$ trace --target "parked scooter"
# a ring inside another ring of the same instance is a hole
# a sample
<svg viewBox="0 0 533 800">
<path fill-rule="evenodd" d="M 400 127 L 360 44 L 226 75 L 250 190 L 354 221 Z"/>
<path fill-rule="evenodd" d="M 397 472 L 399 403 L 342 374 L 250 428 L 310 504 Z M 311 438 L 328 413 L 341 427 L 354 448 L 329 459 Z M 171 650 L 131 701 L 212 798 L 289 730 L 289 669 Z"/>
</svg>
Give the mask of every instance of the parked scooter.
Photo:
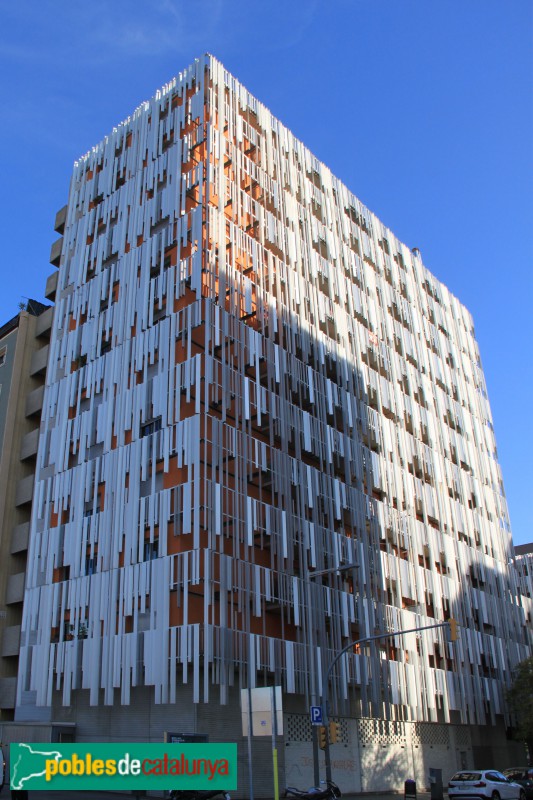
<svg viewBox="0 0 533 800">
<path fill-rule="evenodd" d="M 323 784 L 319 787 L 312 787 L 305 791 L 297 789 L 296 787 L 286 787 L 284 795 L 286 797 L 296 798 L 299 800 L 337 800 L 341 797 L 342 793 L 338 785 L 331 781 L 327 781 L 325 786 Z"/>
<path fill-rule="evenodd" d="M 221 797 L 221 800 L 231 800 L 229 793 L 219 789 L 210 791 L 208 790 L 172 790 L 169 796 L 170 800 L 211 800 L 211 798 Z"/>
</svg>

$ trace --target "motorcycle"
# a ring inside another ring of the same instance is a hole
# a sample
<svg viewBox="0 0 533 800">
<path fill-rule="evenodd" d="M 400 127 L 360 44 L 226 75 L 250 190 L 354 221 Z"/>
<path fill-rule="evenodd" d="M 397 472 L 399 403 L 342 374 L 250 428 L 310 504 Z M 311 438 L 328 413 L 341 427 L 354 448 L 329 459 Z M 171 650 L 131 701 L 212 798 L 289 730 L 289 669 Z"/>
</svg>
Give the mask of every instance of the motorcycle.
<svg viewBox="0 0 533 800">
<path fill-rule="evenodd" d="M 210 800 L 220 795 L 222 800 L 231 800 L 229 793 L 219 789 L 210 791 L 208 790 L 190 790 L 172 790 L 169 796 L 169 800 Z"/>
<path fill-rule="evenodd" d="M 300 790 L 295 787 L 286 787 L 284 795 L 286 797 L 298 798 L 298 800 L 337 800 L 341 797 L 342 793 L 338 785 L 331 781 L 327 781 L 325 787 L 312 787 L 307 790 Z"/>
</svg>

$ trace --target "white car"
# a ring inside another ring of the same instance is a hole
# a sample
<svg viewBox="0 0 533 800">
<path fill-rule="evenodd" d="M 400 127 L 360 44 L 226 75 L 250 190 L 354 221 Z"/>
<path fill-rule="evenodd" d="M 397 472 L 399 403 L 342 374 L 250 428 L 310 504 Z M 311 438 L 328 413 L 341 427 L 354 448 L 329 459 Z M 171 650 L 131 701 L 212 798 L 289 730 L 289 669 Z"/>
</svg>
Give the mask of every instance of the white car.
<svg viewBox="0 0 533 800">
<path fill-rule="evenodd" d="M 501 772 L 494 770 L 464 770 L 453 775 L 449 782 L 448 793 L 450 800 L 461 800 L 465 798 L 483 798 L 483 800 L 526 800 L 526 793 L 523 787 L 516 783 L 509 781 Z"/>
</svg>

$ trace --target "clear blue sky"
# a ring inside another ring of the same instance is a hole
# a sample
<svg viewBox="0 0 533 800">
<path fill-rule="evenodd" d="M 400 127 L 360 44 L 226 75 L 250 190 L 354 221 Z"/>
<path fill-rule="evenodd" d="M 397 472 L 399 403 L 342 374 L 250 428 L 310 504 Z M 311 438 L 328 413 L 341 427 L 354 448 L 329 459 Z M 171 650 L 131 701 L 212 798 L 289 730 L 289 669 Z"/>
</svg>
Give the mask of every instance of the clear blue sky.
<svg viewBox="0 0 533 800">
<path fill-rule="evenodd" d="M 23 295 L 43 298 L 55 211 L 66 203 L 72 162 L 97 142 L 141 102 L 203 52 L 210 51 L 279 118 L 406 244 L 419 247 L 425 264 L 473 313 L 489 391 L 515 543 L 532 542 L 532 400 L 533 132 L 533 4 L 528 0 L 274 0 L 262 3 L 238 0 L 17 0 L 0 0 L 0 90 L 1 260 L 0 323 L 13 316 Z"/>
</svg>

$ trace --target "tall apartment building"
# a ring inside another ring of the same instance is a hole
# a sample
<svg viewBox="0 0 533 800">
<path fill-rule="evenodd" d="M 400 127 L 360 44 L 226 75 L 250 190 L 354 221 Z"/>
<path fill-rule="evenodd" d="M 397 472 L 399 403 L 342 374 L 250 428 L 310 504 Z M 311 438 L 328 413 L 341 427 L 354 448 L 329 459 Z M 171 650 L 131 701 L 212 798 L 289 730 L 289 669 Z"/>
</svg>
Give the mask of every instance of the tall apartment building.
<svg viewBox="0 0 533 800">
<path fill-rule="evenodd" d="M 53 308 L 33 300 L 28 300 L 18 314 L 0 327 L 0 721 L 12 719 L 14 715 L 24 587 L 36 458 L 48 352 L 48 343 L 52 322 Z M 47 282 L 46 296 L 53 301 L 55 292 L 54 275 Z"/>
<path fill-rule="evenodd" d="M 451 645 L 439 629 L 355 649 L 334 671 L 329 696 L 341 723 L 341 741 L 334 746 L 334 771 L 342 787 L 358 791 L 401 783 L 407 774 L 424 776 L 428 762 L 449 772 L 482 758 L 502 766 L 506 759 L 504 690 L 514 665 L 529 654 L 530 643 L 510 558 L 512 542 L 485 385 L 470 313 L 424 266 L 419 253 L 403 245 L 357 198 L 209 54 L 158 92 L 74 165 L 66 218 L 39 449 L 24 609 L 16 720 L 75 721 L 77 739 L 161 739 L 165 730 L 210 734 L 212 740 L 241 740 L 239 689 L 244 686 L 282 685 L 285 723 L 282 770 L 305 783 L 311 781 L 309 703 L 322 695 L 322 677 L 339 649 L 362 636 L 459 619 L 462 637 Z M 397 772 L 383 759 L 383 746 L 393 755 Z M 337 572 L 332 569 L 355 563 L 359 568 Z"/>
</svg>

